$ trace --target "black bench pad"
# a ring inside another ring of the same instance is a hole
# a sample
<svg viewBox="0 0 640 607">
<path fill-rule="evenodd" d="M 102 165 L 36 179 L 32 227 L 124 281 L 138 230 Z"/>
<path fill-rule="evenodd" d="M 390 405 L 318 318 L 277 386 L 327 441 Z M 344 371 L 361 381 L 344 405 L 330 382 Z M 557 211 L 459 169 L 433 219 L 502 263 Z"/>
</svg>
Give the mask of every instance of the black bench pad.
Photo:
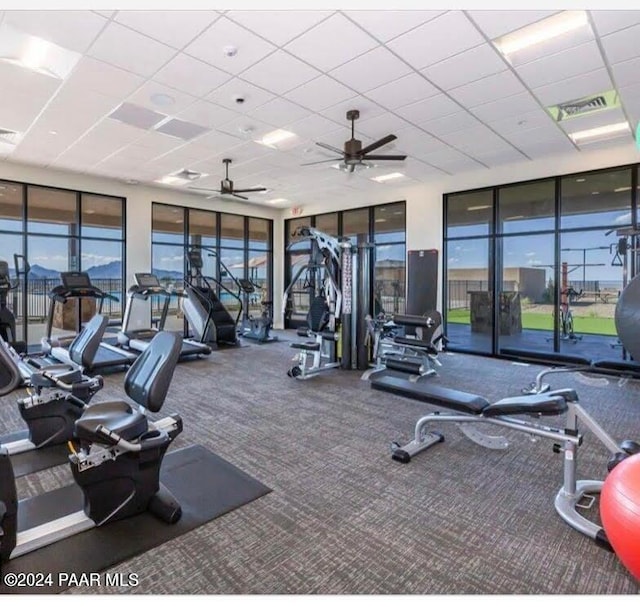
<svg viewBox="0 0 640 607">
<path fill-rule="evenodd" d="M 482 415 L 486 417 L 494 417 L 504 415 L 529 414 L 542 415 L 557 415 L 566 411 L 568 408 L 564 397 L 560 395 L 539 394 L 535 395 L 521 396 L 503 399 L 492 404 L 483 410 Z"/>
<path fill-rule="evenodd" d="M 290 347 L 297 349 L 305 350 L 310 351 L 316 351 L 320 350 L 320 344 L 316 342 L 306 342 L 304 343 L 294 343 L 290 344 Z"/>
<path fill-rule="evenodd" d="M 389 376 L 372 379 L 370 383 L 372 388 L 425 402 L 435 406 L 440 406 L 466 413 L 477 415 L 482 413 L 491 404 L 487 400 L 480 396 L 431 384 L 423 384 L 413 383 L 400 378 Z"/>
</svg>

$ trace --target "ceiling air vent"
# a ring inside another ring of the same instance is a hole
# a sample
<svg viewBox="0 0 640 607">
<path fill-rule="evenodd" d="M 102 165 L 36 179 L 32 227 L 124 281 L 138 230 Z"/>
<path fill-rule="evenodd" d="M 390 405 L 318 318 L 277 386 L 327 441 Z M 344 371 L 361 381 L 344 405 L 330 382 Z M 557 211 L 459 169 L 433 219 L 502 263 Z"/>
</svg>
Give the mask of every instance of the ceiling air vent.
<svg viewBox="0 0 640 607">
<path fill-rule="evenodd" d="M 5 143 L 12 145 L 16 145 L 19 141 L 21 137 L 21 134 L 15 131 L 8 129 L 0 128 L 0 142 Z"/>
<path fill-rule="evenodd" d="M 184 179 L 189 181 L 193 181 L 198 179 L 203 175 L 199 172 L 194 171 L 187 169 L 183 169 L 178 172 L 173 174 L 176 178 Z"/>
<path fill-rule="evenodd" d="M 620 102 L 618 94 L 615 90 L 611 90 L 589 96 L 561 103 L 547 108 L 552 117 L 558 122 L 590 114 L 599 111 L 612 109 L 620 107 Z"/>
</svg>

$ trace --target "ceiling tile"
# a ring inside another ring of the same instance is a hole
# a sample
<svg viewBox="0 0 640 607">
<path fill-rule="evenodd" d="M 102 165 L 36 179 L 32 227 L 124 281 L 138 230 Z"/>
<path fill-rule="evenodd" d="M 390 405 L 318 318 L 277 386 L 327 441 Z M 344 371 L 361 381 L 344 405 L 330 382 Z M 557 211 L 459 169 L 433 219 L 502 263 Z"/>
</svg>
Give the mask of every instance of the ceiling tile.
<svg viewBox="0 0 640 607">
<path fill-rule="evenodd" d="M 604 110 L 581 116 L 576 117 L 559 123 L 560 127 L 568 133 L 574 133 L 580 131 L 599 127 L 604 125 L 625 122 L 626 118 L 621 108 L 613 108 L 615 109 Z"/>
<path fill-rule="evenodd" d="M 422 70 L 423 74 L 433 83 L 444 90 L 448 90 L 505 70 L 507 67 L 504 61 L 490 44 L 482 44 Z"/>
<path fill-rule="evenodd" d="M 393 109 L 432 97 L 440 92 L 440 91 L 422 76 L 414 72 L 375 89 L 366 92 L 366 96 L 380 105 L 389 109 Z"/>
<path fill-rule="evenodd" d="M 373 36 L 382 42 L 386 42 L 440 15 L 446 11 L 438 10 L 427 10 L 423 11 L 415 10 L 388 10 L 362 10 L 344 11 L 344 14 L 357 23 L 366 30 Z"/>
<path fill-rule="evenodd" d="M 346 112 L 350 110 L 355 109 L 360 111 L 360 119 L 365 120 L 376 116 L 384 112 L 383 109 L 364 97 L 358 96 L 349 100 L 341 102 L 320 112 L 324 116 L 334 121 L 339 124 L 344 124 L 346 129 L 351 123 L 346 119 Z M 356 130 L 358 124 L 356 120 Z"/>
<path fill-rule="evenodd" d="M 232 78 L 232 76 L 210 65 L 183 53 L 181 53 L 175 57 L 154 76 L 154 80 L 188 93 L 197 97 L 204 97 L 213 90 Z"/>
<path fill-rule="evenodd" d="M 243 144 L 246 141 L 240 138 L 240 137 L 218 131 L 212 131 L 199 137 L 196 141 L 198 145 L 211 151 L 212 154 L 220 151 L 221 150 L 229 151 Z"/>
<path fill-rule="evenodd" d="M 242 78 L 277 94 L 282 94 L 320 75 L 318 71 L 282 50 L 278 50 L 242 73 Z"/>
<path fill-rule="evenodd" d="M 536 142 L 530 143 L 525 140 L 518 145 L 519 149 L 528 156 L 533 159 L 551 157 L 575 151 L 574 147 L 569 140 L 565 138 L 564 140 L 559 140 Z"/>
<path fill-rule="evenodd" d="M 339 129 L 342 135 L 343 130 L 342 126 L 327 118 L 315 114 L 287 125 L 287 129 L 295 133 L 301 137 L 314 140 L 324 134 L 333 133 Z"/>
<path fill-rule="evenodd" d="M 612 89 L 613 85 L 609 76 L 608 72 L 605 67 L 590 73 L 581 75 L 558 82 L 547 85 L 533 90 L 534 94 L 544 106 L 549 106 L 577 99 Z"/>
<path fill-rule="evenodd" d="M 512 116 L 500 118 L 496 120 L 489 121 L 488 124 L 493 130 L 504 136 L 512 134 L 516 136 L 523 134 L 530 129 L 541 128 L 545 128 L 558 132 L 558 128 L 548 113 L 541 109 L 531 111 L 523 113 L 519 112 Z"/>
<path fill-rule="evenodd" d="M 310 10 L 301 11 L 289 10 L 231 10 L 225 16 L 247 28 L 278 46 L 282 46 L 294 38 L 298 36 L 332 14 L 332 11 Z"/>
<path fill-rule="evenodd" d="M 420 69 L 439 62 L 462 51 L 486 42 L 461 11 L 450 11 L 391 41 L 387 46 L 414 67 Z"/>
<path fill-rule="evenodd" d="M 393 81 L 412 71 L 409 66 L 383 47 L 378 47 L 331 71 L 329 75 L 351 88 L 362 93 Z"/>
<path fill-rule="evenodd" d="M 363 133 L 373 138 L 379 138 L 385 136 L 390 133 L 396 133 L 412 126 L 406 121 L 391 113 L 385 113 L 366 120 L 360 120 L 358 123 L 359 132 Z M 391 153 L 392 148 L 399 145 L 395 142 L 383 148 Z"/>
<path fill-rule="evenodd" d="M 633 25 L 640 23 L 640 10 L 589 10 L 592 17 L 597 31 L 600 36 L 604 36 L 619 30 L 625 29 Z"/>
<path fill-rule="evenodd" d="M 526 160 L 528 158 L 517 150 L 513 148 L 506 150 L 481 152 L 474 155 L 476 159 L 490 167 L 496 167 Z"/>
<path fill-rule="evenodd" d="M 372 49 L 378 45 L 376 41 L 341 14 L 336 14 L 313 28 L 286 46 L 286 50 L 312 65 L 324 71 L 328 71 L 335 68 Z"/>
<path fill-rule="evenodd" d="M 184 110 L 190 105 L 196 101 L 195 97 L 159 83 L 149 80 L 131 96 L 127 100 L 128 102 L 143 106 L 164 114 L 170 115 L 174 115 Z M 166 105 L 158 104 L 153 100 L 153 95 L 161 95 L 171 97 L 175 102 Z"/>
<path fill-rule="evenodd" d="M 238 74 L 263 58 L 276 49 L 276 47 L 228 19 L 222 17 L 184 49 L 186 53 L 204 61 L 224 71 L 234 74 Z M 237 54 L 231 57 L 226 55 L 223 50 L 227 46 L 237 47 Z"/>
<path fill-rule="evenodd" d="M 436 152 L 425 155 L 422 160 L 445 172 L 452 173 L 483 168 L 483 165 L 475 161 L 462 153 L 447 146 L 443 146 L 443 149 Z"/>
<path fill-rule="evenodd" d="M 517 72 L 530 88 L 537 88 L 550 83 L 562 81 L 576 75 L 593 71 L 604 67 L 604 61 L 596 43 L 590 42 L 559 53 L 554 54 L 518 67 Z"/>
<path fill-rule="evenodd" d="M 88 90 L 97 92 L 115 98 L 126 98 L 146 81 L 141 77 L 128 71 L 113 66 L 88 56 L 83 56 L 66 82 L 62 90 L 73 89 L 78 95 Z"/>
<path fill-rule="evenodd" d="M 529 92 L 519 94 L 505 97 L 495 101 L 474 107 L 471 112 L 481 120 L 486 122 L 512 116 L 516 116 L 539 109 L 540 107 L 536 100 Z"/>
<path fill-rule="evenodd" d="M 451 90 L 450 95 L 465 107 L 472 107 L 522 92 L 525 90 L 521 83 L 514 74 L 509 71 L 504 71 L 477 81 Z"/>
<path fill-rule="evenodd" d="M 559 11 L 537 10 L 516 10 L 471 10 L 466 12 L 490 40 L 516 30 L 547 17 Z"/>
<path fill-rule="evenodd" d="M 303 108 L 291 102 L 281 98 L 277 98 L 270 101 L 256 109 L 252 110 L 248 115 L 276 127 L 281 128 L 285 125 L 309 115 L 309 110 Z"/>
<path fill-rule="evenodd" d="M 636 25 L 606 36 L 602 37 L 601 40 L 605 53 L 610 64 L 618 63 L 633 58 L 640 56 L 640 25 Z"/>
<path fill-rule="evenodd" d="M 490 150 L 499 150 L 511 147 L 498 135 L 491 131 L 491 129 L 483 124 L 466 129 L 462 131 L 458 131 L 442 136 L 442 140 L 451 146 L 456 148 L 461 151 L 466 152 L 475 157 L 475 152 L 485 149 Z"/>
<path fill-rule="evenodd" d="M 272 125 L 262 122 L 247 116 L 241 116 L 217 127 L 217 131 L 240 138 L 241 142 L 259 139 L 266 134 L 274 130 Z"/>
<path fill-rule="evenodd" d="M 190 42 L 216 19 L 221 15 L 213 11 L 193 10 L 174 10 L 170 11 L 148 10 L 141 11 L 133 10 L 118 11 L 114 20 L 128 27 L 175 48 L 180 49 Z"/>
<path fill-rule="evenodd" d="M 114 22 L 110 23 L 90 48 L 89 55 L 95 58 L 141 75 L 149 77 L 167 62 L 175 53 L 174 49 L 133 31 Z"/>
<path fill-rule="evenodd" d="M 209 130 L 206 127 L 178 119 L 174 118 L 164 122 L 155 128 L 156 131 L 162 133 L 185 140 L 190 140 L 203 134 Z"/>
<path fill-rule="evenodd" d="M 395 112 L 402 117 L 416 124 L 421 125 L 429 121 L 451 114 L 461 111 L 460 106 L 444 94 L 440 94 L 422 101 L 397 108 Z"/>
<path fill-rule="evenodd" d="M 203 125 L 207 127 L 214 128 L 233 120 L 239 118 L 240 115 L 236 112 L 213 103 L 205 101 L 197 101 L 178 114 L 177 117 L 181 119 Z"/>
<path fill-rule="evenodd" d="M 623 103 L 629 102 L 630 100 L 635 99 L 640 96 L 640 83 L 631 86 L 625 87 L 619 89 L 619 93 Z"/>
<path fill-rule="evenodd" d="M 421 124 L 421 128 L 435 136 L 440 137 L 449 133 L 453 133 L 457 131 L 475 127 L 481 124 L 476 118 L 466 111 L 461 111 L 433 120 Z"/>
<path fill-rule="evenodd" d="M 60 46 L 79 52 L 85 52 L 108 21 L 103 17 L 90 11 L 56 10 L 28 10 L 24 11 L 6 11 L 4 23 L 29 34 L 43 38 Z"/>
<path fill-rule="evenodd" d="M 287 93 L 287 98 L 296 103 L 315 111 L 319 111 L 347 99 L 354 97 L 356 93 L 330 77 L 322 75 L 292 90 Z"/>
<path fill-rule="evenodd" d="M 149 129 L 167 118 L 166 114 L 162 113 L 137 105 L 129 103 L 123 103 L 109 114 L 109 120 L 113 120 L 142 129 Z M 108 122 L 113 126 L 114 130 L 117 129 L 113 122 Z"/>
<path fill-rule="evenodd" d="M 207 96 L 207 100 L 211 101 L 235 112 L 245 113 L 269 101 L 274 98 L 274 94 L 253 85 L 240 78 L 233 78 L 213 91 Z M 242 104 L 237 103 L 236 99 L 239 95 L 244 100 Z"/>
<path fill-rule="evenodd" d="M 502 134 L 506 140 L 510 142 L 519 149 L 522 149 L 541 142 L 560 141 L 566 140 L 566 136 L 553 122 L 549 121 L 548 123 L 538 124 L 534 122 L 528 123 L 511 130 L 511 132 Z"/>
<path fill-rule="evenodd" d="M 640 57 L 615 64 L 612 67 L 613 74 L 617 87 L 621 88 L 634 85 L 640 82 Z"/>
</svg>

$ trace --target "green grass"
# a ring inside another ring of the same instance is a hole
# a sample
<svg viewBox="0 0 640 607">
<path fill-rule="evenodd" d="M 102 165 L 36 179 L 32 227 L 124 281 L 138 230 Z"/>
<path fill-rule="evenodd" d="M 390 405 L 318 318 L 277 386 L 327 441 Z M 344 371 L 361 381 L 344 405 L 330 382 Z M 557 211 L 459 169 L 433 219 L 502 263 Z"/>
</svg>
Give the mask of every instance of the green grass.
<svg viewBox="0 0 640 607">
<path fill-rule="evenodd" d="M 586 333 L 617 336 L 614 319 L 610 318 L 586 316 L 579 316 L 572 312 L 574 321 L 574 331 L 577 333 Z M 553 330 L 553 319 L 550 314 L 546 314 L 530 312 L 522 312 L 522 323 L 523 329 Z M 470 311 L 463 309 L 455 309 L 447 312 L 447 321 L 453 323 L 466 324 L 470 324 Z"/>
</svg>

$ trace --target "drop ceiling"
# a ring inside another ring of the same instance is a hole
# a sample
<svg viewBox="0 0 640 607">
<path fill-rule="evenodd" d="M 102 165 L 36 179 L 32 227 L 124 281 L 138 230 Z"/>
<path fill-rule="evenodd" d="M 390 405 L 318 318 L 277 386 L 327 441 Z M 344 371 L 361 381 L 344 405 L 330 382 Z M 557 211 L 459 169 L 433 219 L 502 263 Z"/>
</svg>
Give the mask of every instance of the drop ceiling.
<svg viewBox="0 0 640 607">
<path fill-rule="evenodd" d="M 555 154 L 578 155 L 592 146 L 571 141 L 572 124 L 554 122 L 545 107 L 614 89 L 622 102 L 618 108 L 574 120 L 585 128 L 627 120 L 631 128 L 607 145 L 629 144 L 640 117 L 640 11 L 588 11 L 588 26 L 577 35 L 566 34 L 511 62 L 497 50 L 495 39 L 559 12 L 546 10 L 284 11 L 231 10 L 227 11 L 0 11 L 0 32 L 18 32 L 43 39 L 69 52 L 75 67 L 63 77 L 32 70 L 18 63 L 0 60 L 0 128 L 18 132 L 16 144 L 0 141 L 0 159 L 150 184 L 183 168 L 206 175 L 194 182 L 174 188 L 181 191 L 191 186 L 217 188 L 223 175 L 222 158 L 232 158 L 230 173 L 237 188 L 266 187 L 269 192 L 251 197 L 253 203 L 267 205 L 276 198 L 281 206 L 314 203 L 409 183 L 428 182 L 444 176 L 544 158 Z M 393 132 L 398 138 L 378 153 L 407 154 L 407 161 L 382 164 L 347 176 L 327 162 L 306 167 L 301 164 L 328 159 L 329 153 L 315 144 L 320 141 L 341 149 L 350 135 L 346 111 L 358 108 L 361 117 L 354 127 L 364 145 Z M 275 149 L 255 141 L 279 128 L 296 135 Z M 397 171 L 404 177 L 380 183 L 371 178 Z"/>
</svg>

